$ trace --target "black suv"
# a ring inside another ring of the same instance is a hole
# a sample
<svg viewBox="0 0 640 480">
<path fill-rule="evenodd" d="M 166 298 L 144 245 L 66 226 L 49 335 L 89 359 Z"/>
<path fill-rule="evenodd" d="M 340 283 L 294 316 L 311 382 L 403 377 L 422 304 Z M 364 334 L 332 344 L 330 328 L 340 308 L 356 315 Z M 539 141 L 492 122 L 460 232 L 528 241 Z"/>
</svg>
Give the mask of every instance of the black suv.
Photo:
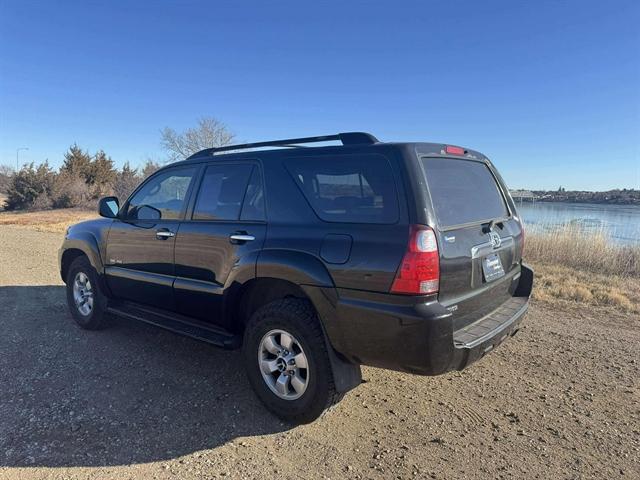
<svg viewBox="0 0 640 480">
<path fill-rule="evenodd" d="M 384 143 L 369 134 L 359 132 L 212 148 L 162 168 L 144 181 L 121 207 L 115 197 L 101 199 L 98 211 L 103 218 L 70 226 L 59 254 L 61 275 L 67 286 L 67 298 L 74 320 L 85 329 L 104 328 L 111 314 L 140 320 L 226 348 L 240 348 L 250 383 L 264 404 L 278 416 L 297 422 L 311 422 L 361 382 L 360 364 L 425 375 L 435 375 L 468 366 L 515 332 L 528 305 L 534 274 L 522 261 L 524 229 L 508 190 L 491 162 L 481 153 L 454 146 L 430 143 Z M 313 142 L 342 142 L 343 145 L 304 147 Z"/>
</svg>

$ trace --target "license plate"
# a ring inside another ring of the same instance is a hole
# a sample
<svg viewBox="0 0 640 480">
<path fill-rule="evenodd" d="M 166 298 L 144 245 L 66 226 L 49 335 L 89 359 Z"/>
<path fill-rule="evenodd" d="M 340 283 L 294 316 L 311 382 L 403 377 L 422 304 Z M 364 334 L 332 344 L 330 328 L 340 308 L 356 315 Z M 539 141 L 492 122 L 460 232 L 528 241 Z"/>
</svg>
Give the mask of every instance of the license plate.
<svg viewBox="0 0 640 480">
<path fill-rule="evenodd" d="M 498 254 L 492 254 L 483 258 L 482 262 L 482 266 L 484 277 L 486 282 L 490 282 L 502 277 L 505 273 L 502 265 L 501 260 Z"/>
</svg>

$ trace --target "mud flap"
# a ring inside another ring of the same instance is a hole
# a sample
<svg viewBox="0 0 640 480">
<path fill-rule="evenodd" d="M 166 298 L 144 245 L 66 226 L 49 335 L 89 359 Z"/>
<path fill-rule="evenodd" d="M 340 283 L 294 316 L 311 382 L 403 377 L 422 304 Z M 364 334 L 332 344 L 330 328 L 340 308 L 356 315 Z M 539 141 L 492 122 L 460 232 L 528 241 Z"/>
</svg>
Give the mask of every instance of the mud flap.
<svg viewBox="0 0 640 480">
<path fill-rule="evenodd" d="M 342 358 L 333 348 L 325 335 L 325 339 L 327 350 L 333 373 L 334 382 L 336 390 L 341 393 L 345 393 L 353 389 L 362 383 L 362 375 L 360 365 L 348 361 Z"/>
<path fill-rule="evenodd" d="M 534 274 L 533 269 L 528 265 L 523 262 L 521 265 L 521 274 L 519 282 L 514 295 L 518 297 L 530 297 L 532 291 Z"/>
</svg>

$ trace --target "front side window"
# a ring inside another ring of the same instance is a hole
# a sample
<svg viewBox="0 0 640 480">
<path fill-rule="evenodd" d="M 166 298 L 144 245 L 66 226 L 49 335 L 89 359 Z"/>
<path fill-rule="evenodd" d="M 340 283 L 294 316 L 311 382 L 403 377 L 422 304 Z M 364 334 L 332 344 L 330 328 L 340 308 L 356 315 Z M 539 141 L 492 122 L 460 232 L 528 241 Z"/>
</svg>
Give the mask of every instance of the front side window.
<svg viewBox="0 0 640 480">
<path fill-rule="evenodd" d="M 196 171 L 196 167 L 188 167 L 184 168 L 176 168 L 159 173 L 153 177 L 138 190 L 129 201 L 126 218 L 133 220 L 174 220 L 179 219 L 185 204 L 187 192 Z"/>
<path fill-rule="evenodd" d="M 286 166 L 301 189 L 317 215 L 324 221 L 334 222 L 391 224 L 398 220 L 398 201 L 392 171 L 387 159 L 380 155 L 344 155 L 346 156 L 327 157 L 300 158 L 287 162 Z"/>
<path fill-rule="evenodd" d="M 254 166 L 250 164 L 224 164 L 208 166 L 205 173 L 201 184 L 192 218 L 194 220 L 238 220 L 248 183 Z"/>
</svg>

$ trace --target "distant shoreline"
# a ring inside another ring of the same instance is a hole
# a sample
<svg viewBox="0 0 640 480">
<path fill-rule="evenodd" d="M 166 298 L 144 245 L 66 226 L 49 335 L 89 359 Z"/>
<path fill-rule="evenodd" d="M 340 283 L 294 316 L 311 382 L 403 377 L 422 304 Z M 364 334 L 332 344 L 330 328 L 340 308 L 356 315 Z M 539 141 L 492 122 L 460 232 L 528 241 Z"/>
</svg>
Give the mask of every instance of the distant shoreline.
<svg viewBox="0 0 640 480">
<path fill-rule="evenodd" d="M 519 202 L 544 202 L 563 203 L 586 204 L 611 205 L 625 205 L 640 206 L 640 190 L 631 189 L 613 190 L 602 192 L 576 191 L 566 191 L 561 189 L 557 191 L 548 191 L 526 190 L 520 189 L 510 191 L 513 198 Z"/>
<path fill-rule="evenodd" d="M 514 199 L 518 203 L 522 202 L 525 203 L 557 203 L 595 205 L 608 205 L 631 206 L 640 206 L 640 202 L 622 202 L 600 201 L 587 201 L 566 200 L 546 199 L 537 199 L 533 200 L 529 199 Z"/>
</svg>

